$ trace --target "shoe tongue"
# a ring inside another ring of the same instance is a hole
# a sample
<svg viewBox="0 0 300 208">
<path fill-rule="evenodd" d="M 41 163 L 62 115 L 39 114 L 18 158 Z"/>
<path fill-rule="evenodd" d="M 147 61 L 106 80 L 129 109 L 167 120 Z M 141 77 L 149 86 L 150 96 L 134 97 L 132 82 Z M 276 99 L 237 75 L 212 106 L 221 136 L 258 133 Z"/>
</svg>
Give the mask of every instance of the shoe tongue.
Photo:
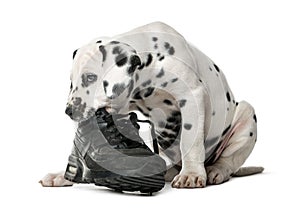
<svg viewBox="0 0 300 208">
<path fill-rule="evenodd" d="M 98 116 L 102 116 L 109 115 L 109 114 L 106 110 L 105 108 L 101 108 L 97 109 L 98 110 L 94 113 Z"/>
<path fill-rule="evenodd" d="M 99 108 L 95 113 L 97 120 L 97 122 L 109 122 L 113 119 L 111 118 L 112 116 L 104 109 L 106 108 Z"/>
</svg>

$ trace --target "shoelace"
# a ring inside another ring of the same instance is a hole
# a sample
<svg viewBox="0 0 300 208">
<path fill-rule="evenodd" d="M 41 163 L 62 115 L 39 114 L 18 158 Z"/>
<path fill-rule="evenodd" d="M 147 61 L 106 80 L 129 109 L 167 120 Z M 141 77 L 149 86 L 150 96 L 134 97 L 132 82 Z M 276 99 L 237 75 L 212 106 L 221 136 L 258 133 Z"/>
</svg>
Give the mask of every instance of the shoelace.
<svg viewBox="0 0 300 208">
<path fill-rule="evenodd" d="M 100 110 L 96 112 L 96 117 L 99 116 L 108 123 L 110 124 L 114 124 L 114 119 L 121 119 L 128 116 L 131 122 L 136 129 L 139 130 L 140 126 L 139 126 L 138 122 L 151 124 L 150 125 L 151 127 L 151 134 L 153 145 L 153 147 L 154 153 L 159 154 L 158 142 L 157 142 L 154 125 L 151 121 L 147 120 L 139 120 L 136 113 L 132 112 L 131 112 L 128 114 L 117 114 L 113 115 L 113 116 L 103 109 L 98 109 Z"/>
<path fill-rule="evenodd" d="M 154 153 L 159 154 L 158 142 L 157 142 L 154 125 L 151 121 L 147 120 L 139 120 L 136 113 L 132 112 L 129 113 L 129 118 L 134 127 L 139 130 L 140 126 L 139 126 L 138 122 L 145 123 L 146 123 L 150 124 L 151 128 L 151 134 L 153 146 Z M 106 114 L 104 120 L 109 120 L 109 122 L 113 122 L 113 118 L 116 119 L 121 119 L 128 116 L 128 114 L 117 114 L 113 116 L 109 114 Z"/>
<path fill-rule="evenodd" d="M 146 123 L 150 124 L 151 128 L 151 134 L 153 145 L 153 149 L 156 154 L 159 154 L 158 144 L 155 132 L 154 125 L 151 121 L 147 120 L 139 120 L 136 114 L 136 113 L 131 112 L 130 114 L 129 112 L 130 119 L 133 124 L 134 125 L 138 125 L 137 121 L 138 122 Z"/>
</svg>

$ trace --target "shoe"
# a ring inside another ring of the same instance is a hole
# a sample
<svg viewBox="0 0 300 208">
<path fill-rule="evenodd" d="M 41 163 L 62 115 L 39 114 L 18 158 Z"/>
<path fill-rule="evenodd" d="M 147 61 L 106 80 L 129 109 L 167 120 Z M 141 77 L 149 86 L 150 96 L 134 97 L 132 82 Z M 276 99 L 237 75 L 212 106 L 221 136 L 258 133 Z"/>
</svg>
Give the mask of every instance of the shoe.
<svg viewBox="0 0 300 208">
<path fill-rule="evenodd" d="M 164 160 L 156 154 L 152 152 L 150 148 L 144 143 L 138 132 L 139 127 L 137 117 L 135 113 L 131 113 L 128 115 L 122 115 L 118 114 L 114 115 L 110 114 L 103 108 L 97 110 L 94 116 L 87 120 L 79 123 L 75 137 L 73 149 L 69 159 L 65 174 L 65 179 L 78 183 L 93 183 L 96 185 L 108 187 L 118 191 L 138 191 L 151 194 L 160 190 L 164 187 L 165 183 L 164 176 L 166 172 L 166 164 Z"/>
</svg>

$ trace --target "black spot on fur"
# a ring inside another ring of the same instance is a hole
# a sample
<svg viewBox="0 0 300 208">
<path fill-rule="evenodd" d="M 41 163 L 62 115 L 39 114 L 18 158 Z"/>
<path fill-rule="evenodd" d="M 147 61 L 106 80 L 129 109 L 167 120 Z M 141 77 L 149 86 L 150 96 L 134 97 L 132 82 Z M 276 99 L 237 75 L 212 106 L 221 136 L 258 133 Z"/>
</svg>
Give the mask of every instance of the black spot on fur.
<svg viewBox="0 0 300 208">
<path fill-rule="evenodd" d="M 86 93 L 88 96 L 90 92 L 89 91 L 88 89 L 86 92 Z"/>
<path fill-rule="evenodd" d="M 254 136 L 253 135 L 253 132 L 250 132 L 250 137 Z"/>
<path fill-rule="evenodd" d="M 152 39 L 155 43 L 158 39 L 157 37 L 152 37 Z"/>
<path fill-rule="evenodd" d="M 167 125 L 166 124 L 164 121 L 159 121 L 158 123 L 158 127 L 163 128 Z"/>
<path fill-rule="evenodd" d="M 167 121 L 173 123 L 179 124 L 181 121 L 181 115 L 180 111 L 173 111 L 171 114 L 171 116 L 167 118 Z"/>
<path fill-rule="evenodd" d="M 155 88 L 152 87 L 148 87 L 144 95 L 144 97 L 149 97 L 153 92 Z"/>
<path fill-rule="evenodd" d="M 133 89 L 134 85 L 134 81 L 131 79 L 127 87 L 128 89 L 127 99 L 129 97 Z"/>
<path fill-rule="evenodd" d="M 136 101 L 132 100 L 130 100 L 129 103 L 136 103 Z"/>
<path fill-rule="evenodd" d="M 137 72 L 135 75 L 135 81 L 137 82 L 139 80 L 139 76 Z"/>
<path fill-rule="evenodd" d="M 164 131 L 160 133 L 162 134 L 161 135 L 164 137 L 168 137 L 169 133 L 168 135 L 168 132 Z"/>
<path fill-rule="evenodd" d="M 145 64 L 146 67 L 150 65 L 152 61 L 153 58 L 151 53 L 149 53 L 147 59 L 146 63 Z"/>
<path fill-rule="evenodd" d="M 212 113 L 212 116 L 215 116 L 216 112 L 214 110 Z"/>
<path fill-rule="evenodd" d="M 164 138 L 160 136 L 157 136 L 158 144 L 159 144 L 161 148 L 166 149 L 167 149 L 173 144 Z"/>
<path fill-rule="evenodd" d="M 121 42 L 117 41 L 111 41 L 110 44 L 119 44 Z"/>
<path fill-rule="evenodd" d="M 172 134 L 167 133 L 169 132 L 164 131 L 160 133 L 162 137 L 167 138 L 174 138 L 174 140 L 177 136 L 178 135 Z M 163 140 L 168 141 L 166 139 Z"/>
<path fill-rule="evenodd" d="M 238 104 L 240 103 L 236 102 L 236 106 L 238 106 Z"/>
<path fill-rule="evenodd" d="M 167 42 L 165 42 L 164 45 L 165 48 L 168 49 L 170 48 L 170 44 Z"/>
<path fill-rule="evenodd" d="M 134 94 L 140 91 L 140 88 L 138 87 L 134 89 L 133 94 Z"/>
<path fill-rule="evenodd" d="M 230 124 L 223 132 L 222 135 L 223 136 L 230 130 L 231 126 Z"/>
<path fill-rule="evenodd" d="M 140 91 L 135 92 L 135 89 L 133 93 L 133 98 L 139 100 L 137 99 L 142 99 L 141 94 L 140 96 Z"/>
<path fill-rule="evenodd" d="M 257 122 L 257 118 L 255 113 L 253 116 L 253 118 L 255 122 L 256 124 Z"/>
<path fill-rule="evenodd" d="M 95 43 L 103 43 L 101 42 L 103 41 L 99 40 Z"/>
<path fill-rule="evenodd" d="M 74 59 L 77 53 L 78 49 L 76 49 L 73 53 L 73 59 Z"/>
<path fill-rule="evenodd" d="M 127 72 L 128 72 L 129 75 L 132 75 L 135 70 L 137 67 L 137 66 L 141 65 L 141 63 L 140 58 L 136 55 L 134 55 L 130 57 L 130 65 Z"/>
<path fill-rule="evenodd" d="M 187 100 L 185 99 L 181 99 L 183 100 L 179 100 L 179 107 L 181 108 L 185 106 Z"/>
<path fill-rule="evenodd" d="M 116 65 L 119 67 L 121 67 L 127 63 L 128 59 L 128 58 L 125 54 L 121 53 L 122 54 L 117 55 L 115 59 Z"/>
<path fill-rule="evenodd" d="M 199 80 L 202 84 L 202 80 L 200 79 Z"/>
<path fill-rule="evenodd" d="M 164 76 L 164 71 L 162 67 L 160 71 L 156 76 L 158 78 L 162 78 L 160 77 Z"/>
<path fill-rule="evenodd" d="M 169 82 L 165 82 L 161 84 L 161 87 L 166 87 L 168 83 Z"/>
<path fill-rule="evenodd" d="M 108 91 L 106 89 L 109 84 L 109 82 L 105 80 L 103 81 L 103 85 L 105 93 Z"/>
<path fill-rule="evenodd" d="M 181 123 L 177 124 L 173 130 L 174 132 L 178 133 L 179 132 L 181 128 L 181 124 L 179 124 Z"/>
<path fill-rule="evenodd" d="M 205 148 L 208 149 L 206 148 L 210 147 L 218 142 L 219 138 L 219 136 L 215 136 L 217 137 L 210 138 L 205 140 Z"/>
<path fill-rule="evenodd" d="M 112 88 L 112 92 L 114 97 L 117 96 L 118 96 L 123 93 L 126 88 L 124 83 L 120 83 L 122 84 L 115 84 Z"/>
<path fill-rule="evenodd" d="M 192 124 L 186 123 L 185 122 L 184 127 L 186 130 L 190 130 L 192 128 Z"/>
<path fill-rule="evenodd" d="M 174 47 L 170 47 L 168 51 L 169 55 L 173 55 L 175 52 L 175 51 Z"/>
<path fill-rule="evenodd" d="M 158 142 L 165 140 L 163 139 L 165 138 L 160 137 L 162 136 L 156 135 L 158 140 L 160 140 Z"/>
<path fill-rule="evenodd" d="M 99 49 L 102 54 L 102 61 L 104 62 L 106 59 L 107 53 L 104 47 L 105 46 L 99 46 Z"/>
<path fill-rule="evenodd" d="M 142 86 L 145 87 L 146 87 L 146 86 L 151 84 L 151 79 L 148 80 L 142 83 Z"/>
<path fill-rule="evenodd" d="M 156 43 L 154 46 L 154 49 L 157 49 L 158 47 L 158 45 Z"/>
<path fill-rule="evenodd" d="M 176 126 L 177 125 L 173 125 L 168 123 L 165 125 L 165 129 L 174 130 L 174 129 Z"/>
<path fill-rule="evenodd" d="M 74 99 L 73 103 L 76 107 L 77 106 L 81 104 L 82 100 L 82 98 L 80 97 L 75 97 L 75 101 Z"/>
<path fill-rule="evenodd" d="M 167 105 L 173 105 L 171 101 L 167 99 L 166 99 L 162 102 L 165 103 Z"/>
<path fill-rule="evenodd" d="M 172 116 L 181 116 L 181 112 L 179 111 L 173 111 L 172 114 Z"/>
<path fill-rule="evenodd" d="M 176 122 L 177 121 L 175 117 L 171 116 L 173 117 L 170 117 L 166 120 L 169 122 Z"/>
<path fill-rule="evenodd" d="M 152 108 L 148 107 L 146 107 L 148 111 L 152 111 Z"/>
<path fill-rule="evenodd" d="M 227 92 L 226 95 L 226 97 L 229 103 L 231 100 L 231 98 L 229 92 Z"/>
<path fill-rule="evenodd" d="M 113 48 L 112 53 L 115 54 L 120 54 L 122 51 L 120 47 L 118 46 L 117 46 Z"/>
<path fill-rule="evenodd" d="M 175 139 L 177 138 L 177 135 L 175 134 L 170 134 L 169 133 L 168 138 Z"/>
<path fill-rule="evenodd" d="M 161 61 L 166 57 L 162 56 L 161 57 L 160 56 L 158 60 Z"/>
<path fill-rule="evenodd" d="M 215 63 L 214 66 L 217 72 L 220 72 L 219 68 Z"/>
<path fill-rule="evenodd" d="M 145 64 L 143 62 L 139 67 L 138 65 L 138 70 L 142 70 L 144 68 Z"/>
<path fill-rule="evenodd" d="M 168 129 L 173 132 L 177 134 L 178 134 L 180 129 L 180 125 L 174 124 L 176 125 L 173 125 L 169 123 L 167 123 L 165 127 L 165 129 Z"/>
<path fill-rule="evenodd" d="M 173 83 L 179 80 L 177 79 L 179 78 L 174 78 L 170 81 Z"/>
</svg>

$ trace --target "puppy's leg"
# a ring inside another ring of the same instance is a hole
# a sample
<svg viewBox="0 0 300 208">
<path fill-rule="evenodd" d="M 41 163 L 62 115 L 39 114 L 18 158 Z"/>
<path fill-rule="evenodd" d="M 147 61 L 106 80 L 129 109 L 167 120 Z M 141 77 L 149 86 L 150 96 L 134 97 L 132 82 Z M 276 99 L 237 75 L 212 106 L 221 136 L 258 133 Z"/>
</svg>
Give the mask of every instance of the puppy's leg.
<svg viewBox="0 0 300 208">
<path fill-rule="evenodd" d="M 204 187 L 206 184 L 206 172 L 204 166 L 205 155 L 204 144 L 204 120 L 205 115 L 204 108 L 204 97 L 205 91 L 200 87 L 192 89 L 187 89 L 184 93 L 177 97 L 175 96 L 177 100 L 182 99 L 180 96 L 184 95 L 185 105 L 181 107 L 182 123 L 180 143 L 180 147 L 182 159 L 182 168 L 179 174 L 173 179 L 172 183 L 172 187 L 179 188 L 187 188 Z"/>
<path fill-rule="evenodd" d="M 224 140 L 227 140 L 228 142 L 225 148 L 222 152 L 219 152 L 220 156 L 214 164 L 206 168 L 208 180 L 206 181 L 210 184 L 219 184 L 228 180 L 232 174 L 236 172 L 242 165 L 248 157 L 253 149 L 257 138 L 257 132 L 256 117 L 253 109 L 251 105 L 245 102 L 240 102 L 237 107 L 235 115 L 233 120 L 232 127 L 229 131 L 225 136 Z"/>
<path fill-rule="evenodd" d="M 64 171 L 57 173 L 51 173 L 47 174 L 44 178 L 39 181 L 39 184 L 40 182 L 42 186 L 47 187 L 60 187 L 67 186 L 71 186 L 75 183 L 69 181 L 64 178 Z"/>
</svg>

